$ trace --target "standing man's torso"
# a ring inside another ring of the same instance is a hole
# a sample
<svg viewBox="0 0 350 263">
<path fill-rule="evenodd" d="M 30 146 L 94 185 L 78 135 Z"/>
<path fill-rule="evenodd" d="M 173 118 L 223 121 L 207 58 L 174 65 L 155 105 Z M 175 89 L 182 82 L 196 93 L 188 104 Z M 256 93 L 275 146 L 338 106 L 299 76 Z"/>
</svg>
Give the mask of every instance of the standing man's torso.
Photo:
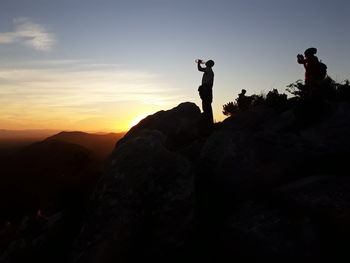
<svg viewBox="0 0 350 263">
<path fill-rule="evenodd" d="M 212 87 L 213 85 L 214 77 L 214 73 L 212 69 L 210 68 L 205 68 L 205 69 L 202 79 L 202 85 L 208 86 Z"/>
</svg>

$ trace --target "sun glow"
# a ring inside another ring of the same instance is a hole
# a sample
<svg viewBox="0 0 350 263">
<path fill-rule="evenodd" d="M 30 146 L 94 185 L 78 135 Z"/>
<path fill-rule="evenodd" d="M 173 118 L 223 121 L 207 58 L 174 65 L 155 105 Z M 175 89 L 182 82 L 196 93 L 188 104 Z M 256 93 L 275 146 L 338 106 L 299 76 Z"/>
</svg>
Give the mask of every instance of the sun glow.
<svg viewBox="0 0 350 263">
<path fill-rule="evenodd" d="M 142 113 L 144 114 L 142 114 L 137 117 L 132 121 L 131 120 L 129 128 L 131 128 L 136 125 L 143 119 L 149 115 L 151 114 Z"/>
</svg>

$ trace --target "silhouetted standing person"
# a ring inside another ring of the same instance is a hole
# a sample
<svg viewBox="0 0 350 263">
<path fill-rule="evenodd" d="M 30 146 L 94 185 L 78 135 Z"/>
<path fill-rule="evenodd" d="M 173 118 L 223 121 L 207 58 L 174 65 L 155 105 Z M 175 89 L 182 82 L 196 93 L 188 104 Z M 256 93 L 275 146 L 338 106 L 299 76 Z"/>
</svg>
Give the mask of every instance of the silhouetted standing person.
<svg viewBox="0 0 350 263">
<path fill-rule="evenodd" d="M 310 48 L 306 49 L 304 53 L 305 57 L 303 55 L 299 54 L 297 56 L 297 61 L 299 64 L 303 64 L 305 69 L 305 84 L 309 86 L 314 86 L 318 84 L 325 78 L 327 66 L 319 61 L 318 57 L 314 55 L 317 53 L 317 49 L 312 47 L 313 48 Z"/>
<path fill-rule="evenodd" d="M 202 79 L 202 83 L 200 87 L 198 89 L 200 97 L 202 101 L 202 104 L 203 116 L 205 123 L 209 125 L 207 126 L 212 126 L 213 122 L 213 114 L 211 105 L 213 97 L 212 92 L 213 85 L 214 79 L 214 73 L 212 69 L 215 63 L 211 60 L 207 61 L 204 68 L 201 66 L 202 60 L 198 60 L 197 62 L 197 66 L 199 71 L 204 72 Z"/>
</svg>

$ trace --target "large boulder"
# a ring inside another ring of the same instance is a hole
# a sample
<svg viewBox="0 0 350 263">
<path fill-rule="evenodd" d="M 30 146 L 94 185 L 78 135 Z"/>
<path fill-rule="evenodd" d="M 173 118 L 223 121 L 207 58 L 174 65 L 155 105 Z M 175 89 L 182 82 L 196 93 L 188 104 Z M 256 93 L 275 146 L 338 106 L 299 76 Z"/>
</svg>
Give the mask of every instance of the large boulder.
<svg viewBox="0 0 350 263">
<path fill-rule="evenodd" d="M 314 174 L 324 173 L 341 174 L 343 170 L 347 168 L 347 159 L 350 147 L 350 105 L 346 103 L 337 103 L 332 106 L 333 110 L 317 122 L 305 127 L 300 127 L 292 110 L 279 113 L 265 106 L 260 106 L 243 113 L 236 118 L 230 118 L 226 120 L 207 138 L 201 151 L 200 168 L 204 166 L 203 173 L 210 174 L 217 181 L 219 177 L 223 182 L 222 186 L 226 188 L 229 183 L 229 189 L 241 190 L 246 194 L 265 191 L 290 181 Z"/>
<path fill-rule="evenodd" d="M 140 259 L 165 260 L 171 258 L 183 249 L 192 232 L 194 219 L 194 169 L 190 161 L 175 151 L 169 151 L 169 144 L 173 149 L 176 144 L 181 145 L 187 140 L 194 140 L 196 136 L 196 124 L 200 115 L 198 107 L 191 103 L 184 103 L 171 110 L 159 112 L 146 118 L 130 130 L 128 134 L 119 142 L 109 160 L 105 173 L 95 190 L 92 202 L 92 209 L 77 241 L 76 262 L 132 262 Z"/>
<path fill-rule="evenodd" d="M 179 147 L 183 145 L 187 145 L 198 137 L 198 123 L 200 120 L 201 115 L 199 107 L 195 104 L 190 102 L 185 102 L 180 104 L 176 107 L 172 109 L 165 111 L 160 111 L 152 115 L 147 116 L 147 117 L 139 122 L 136 126 L 132 127 L 128 133 L 124 137 L 124 138 L 118 141 L 117 145 L 122 144 L 129 139 L 133 137 L 138 136 L 141 131 L 146 130 L 157 130 L 161 132 L 165 135 L 164 145 L 170 148 L 175 148 Z"/>
<path fill-rule="evenodd" d="M 207 136 L 199 136 L 198 125 L 200 114 L 198 107 L 191 103 L 184 103 L 171 110 L 159 112 L 146 118 L 128 132 L 124 138 L 117 143 L 116 148 L 111 156 L 105 173 L 95 191 L 92 202 L 92 209 L 77 241 L 76 262 L 132 262 L 142 260 L 181 262 L 189 258 L 196 260 L 224 261 L 224 256 L 234 260 L 258 261 L 262 259 L 276 259 L 283 262 L 309 260 L 320 261 L 334 253 L 346 251 L 342 241 L 350 231 L 347 223 L 350 216 L 348 212 L 348 198 L 349 180 L 339 177 L 347 166 L 346 158 L 349 154 L 350 144 L 349 136 L 350 122 L 349 116 L 350 106 L 345 103 L 334 104 L 332 110 L 310 125 L 300 125 L 299 118 L 292 109 L 280 112 L 262 105 L 216 125 L 212 133 Z M 310 175 L 331 174 L 326 180 L 310 180 Z M 308 178 L 306 182 L 293 187 L 291 182 Z M 330 248 L 331 252 L 319 253 L 324 248 Z M 338 239 L 335 246 L 328 239 Z"/>
</svg>

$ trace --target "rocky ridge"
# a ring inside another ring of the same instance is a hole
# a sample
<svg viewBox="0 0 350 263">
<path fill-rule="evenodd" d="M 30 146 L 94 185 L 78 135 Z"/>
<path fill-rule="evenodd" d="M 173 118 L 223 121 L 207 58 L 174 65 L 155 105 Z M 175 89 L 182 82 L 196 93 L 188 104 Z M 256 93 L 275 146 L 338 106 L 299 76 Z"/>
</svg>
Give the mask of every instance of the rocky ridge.
<svg viewBox="0 0 350 263">
<path fill-rule="evenodd" d="M 213 132 L 206 136 L 198 129 L 201 118 L 200 109 L 193 103 L 185 102 L 170 110 L 156 113 L 147 117 L 129 131 L 117 144 L 107 163 L 104 174 L 96 186 L 83 225 L 79 226 L 71 254 L 65 257 L 65 261 L 94 263 L 150 261 L 155 262 L 224 262 L 228 261 L 257 262 L 268 260 L 274 262 L 325 262 L 349 259 L 347 241 L 350 231 L 350 180 L 346 172 L 350 146 L 350 103 L 335 101 L 329 104 L 327 110 L 315 119 L 310 119 L 310 114 L 301 115 L 299 105 L 280 110 L 264 105 L 260 105 L 216 124 Z M 0 262 L 16 262 L 18 251 L 45 248 L 45 240 L 63 227 L 62 220 L 47 219 L 42 225 L 41 234 L 12 244 L 2 255 Z"/>
<path fill-rule="evenodd" d="M 157 113 L 148 117 L 133 128 L 117 145 L 109 160 L 109 166 L 94 193 L 91 213 L 77 241 L 76 262 L 132 262 L 145 259 L 155 262 L 167 261 L 174 262 L 203 259 L 208 260 L 240 259 L 258 261 L 262 259 L 292 261 L 320 261 L 344 256 L 346 250 L 342 241 L 349 234 L 350 182 L 343 170 L 347 165 L 346 158 L 349 154 L 350 105 L 346 103 L 334 103 L 328 113 L 310 126 L 300 126 L 294 109 L 279 112 L 265 105 L 259 106 L 216 125 L 214 132 L 208 137 L 199 136 L 197 129 L 201 111 L 192 103 L 182 103 L 174 109 Z"/>
</svg>

